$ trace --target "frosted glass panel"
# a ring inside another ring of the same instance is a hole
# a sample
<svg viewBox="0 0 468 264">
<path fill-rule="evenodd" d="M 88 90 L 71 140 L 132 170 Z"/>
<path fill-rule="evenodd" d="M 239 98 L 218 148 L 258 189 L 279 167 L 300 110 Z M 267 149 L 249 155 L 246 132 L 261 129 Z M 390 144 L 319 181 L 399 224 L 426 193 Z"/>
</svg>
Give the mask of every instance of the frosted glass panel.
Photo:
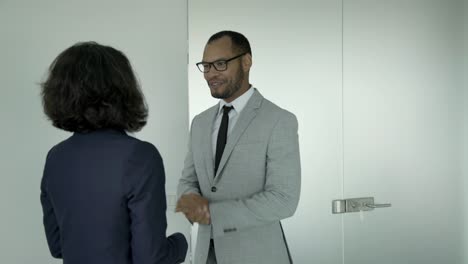
<svg viewBox="0 0 468 264">
<path fill-rule="evenodd" d="M 464 202 L 463 206 L 464 210 L 464 214 L 463 223 L 467 223 L 468 221 L 468 190 L 468 169 L 468 0 L 464 0 L 463 26 L 464 28 L 464 45 L 463 43 L 464 51 L 464 69 L 463 73 L 464 79 L 464 107 L 463 114 L 464 112 L 463 124 L 464 128 L 463 137 L 464 142 L 462 151 L 464 159 L 463 160 L 463 173 L 462 177 L 463 179 L 463 183 L 461 186 L 461 190 L 464 195 Z M 464 246 L 462 250 L 464 253 L 464 263 L 468 263 L 468 228 L 465 224 L 463 233 L 464 239 Z"/>
<path fill-rule="evenodd" d="M 460 208 L 462 208 L 460 188 L 461 170 L 460 162 L 462 87 L 460 80 L 461 26 L 460 1 L 344 1 L 344 139 L 345 197 L 374 196 L 376 203 L 392 203 L 392 207 L 359 214 L 345 214 L 345 264 L 421 263 L 428 264 L 461 263 L 461 232 L 462 226 Z"/>
</svg>

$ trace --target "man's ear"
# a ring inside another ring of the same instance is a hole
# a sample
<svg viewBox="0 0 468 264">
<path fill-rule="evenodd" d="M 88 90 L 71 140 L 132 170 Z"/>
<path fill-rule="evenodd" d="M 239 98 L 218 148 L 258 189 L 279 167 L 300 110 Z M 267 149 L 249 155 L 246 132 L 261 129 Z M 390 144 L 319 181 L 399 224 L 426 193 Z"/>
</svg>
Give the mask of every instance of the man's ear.
<svg viewBox="0 0 468 264">
<path fill-rule="evenodd" d="M 252 65 L 252 58 L 251 54 L 248 53 L 246 54 L 242 57 L 242 64 L 244 71 L 248 72 L 250 69 Z"/>
</svg>

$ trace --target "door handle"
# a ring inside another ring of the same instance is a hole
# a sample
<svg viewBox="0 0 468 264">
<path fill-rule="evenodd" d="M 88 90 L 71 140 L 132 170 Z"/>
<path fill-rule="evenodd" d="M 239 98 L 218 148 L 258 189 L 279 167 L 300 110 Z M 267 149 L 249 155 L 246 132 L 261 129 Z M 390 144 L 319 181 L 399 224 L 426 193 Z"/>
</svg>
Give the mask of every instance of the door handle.
<svg viewBox="0 0 468 264">
<path fill-rule="evenodd" d="M 391 204 L 389 203 L 385 203 L 387 204 L 366 204 L 364 205 L 370 208 L 377 209 L 375 208 L 380 208 L 391 207 Z"/>
<path fill-rule="evenodd" d="M 374 204 L 374 197 L 364 197 L 362 198 L 355 198 L 335 200 L 332 201 L 332 213 L 335 214 L 348 213 L 352 212 L 369 211 L 379 208 L 391 207 L 391 203 L 379 204 Z"/>
</svg>

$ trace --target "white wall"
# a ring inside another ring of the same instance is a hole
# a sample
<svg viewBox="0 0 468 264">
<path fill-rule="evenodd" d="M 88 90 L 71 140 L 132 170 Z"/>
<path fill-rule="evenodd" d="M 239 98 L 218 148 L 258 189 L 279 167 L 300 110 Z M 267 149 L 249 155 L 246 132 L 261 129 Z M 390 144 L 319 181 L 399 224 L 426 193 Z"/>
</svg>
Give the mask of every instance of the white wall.
<svg viewBox="0 0 468 264">
<path fill-rule="evenodd" d="M 48 66 L 61 51 L 79 41 L 93 40 L 120 49 L 127 55 L 139 77 L 150 108 L 150 115 L 147 126 L 136 136 L 152 143 L 158 147 L 164 159 L 167 181 L 166 189 L 169 194 L 174 193 L 183 163 L 187 143 L 188 123 L 188 106 L 186 58 L 187 44 L 187 13 L 185 0 L 94 1 L 90 0 L 74 1 L 47 0 L 41 1 L 25 1 L 3 0 L 0 4 L 0 72 L 1 93 L 0 102 L 1 131 L 0 144 L 0 262 L 13 264 L 34 263 L 54 263 L 49 254 L 42 225 L 42 213 L 39 200 L 39 186 L 46 153 L 52 146 L 70 135 L 52 127 L 42 112 L 38 83 L 44 78 Z M 169 231 L 189 231 L 187 223 L 180 215 L 175 216 L 168 208 Z"/>
</svg>

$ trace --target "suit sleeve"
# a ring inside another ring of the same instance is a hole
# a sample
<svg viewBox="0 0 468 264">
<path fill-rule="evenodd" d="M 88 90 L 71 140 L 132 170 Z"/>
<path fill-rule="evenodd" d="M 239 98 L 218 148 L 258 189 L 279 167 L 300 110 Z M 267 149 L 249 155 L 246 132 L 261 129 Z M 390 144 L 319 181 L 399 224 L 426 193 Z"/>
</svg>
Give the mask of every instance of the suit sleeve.
<svg viewBox="0 0 468 264">
<path fill-rule="evenodd" d="M 51 199 L 48 193 L 47 182 L 47 166 L 51 150 L 47 156 L 46 162 L 40 188 L 41 190 L 40 199 L 43 212 L 43 223 L 45 230 L 46 237 L 48 245 L 51 255 L 55 258 L 62 258 L 61 240 L 60 235 L 60 231 L 54 210 Z"/>
<path fill-rule="evenodd" d="M 131 242 L 132 257 L 134 263 L 148 264 L 161 263 L 179 263 L 184 262 L 188 246 L 185 237 L 179 233 L 175 233 L 166 239 L 166 230 L 167 226 L 166 213 L 165 174 L 162 159 L 155 147 L 148 143 L 138 144 L 137 149 L 131 159 L 130 168 L 128 174 L 128 185 L 130 189 L 127 194 L 127 204 L 130 215 L 132 237 Z"/>
<path fill-rule="evenodd" d="M 184 164 L 184 168 L 182 172 L 182 175 L 179 181 L 177 192 L 177 197 L 180 198 L 183 194 L 194 193 L 201 195 L 201 193 L 197 175 L 196 172 L 193 158 L 192 147 L 192 134 L 190 134 L 189 139 L 188 147 L 188 151 L 185 158 Z M 196 120 L 196 116 L 192 123 L 192 128 Z"/>
<path fill-rule="evenodd" d="M 214 237 L 222 236 L 226 233 L 240 231 L 274 222 L 292 216 L 296 209 L 299 201 L 301 177 L 299 148 L 298 137 L 298 125 L 296 117 L 292 113 L 287 113 L 279 118 L 271 134 L 268 142 L 266 162 L 266 180 L 263 190 L 246 199 L 226 200 L 209 204 Z"/>
</svg>

